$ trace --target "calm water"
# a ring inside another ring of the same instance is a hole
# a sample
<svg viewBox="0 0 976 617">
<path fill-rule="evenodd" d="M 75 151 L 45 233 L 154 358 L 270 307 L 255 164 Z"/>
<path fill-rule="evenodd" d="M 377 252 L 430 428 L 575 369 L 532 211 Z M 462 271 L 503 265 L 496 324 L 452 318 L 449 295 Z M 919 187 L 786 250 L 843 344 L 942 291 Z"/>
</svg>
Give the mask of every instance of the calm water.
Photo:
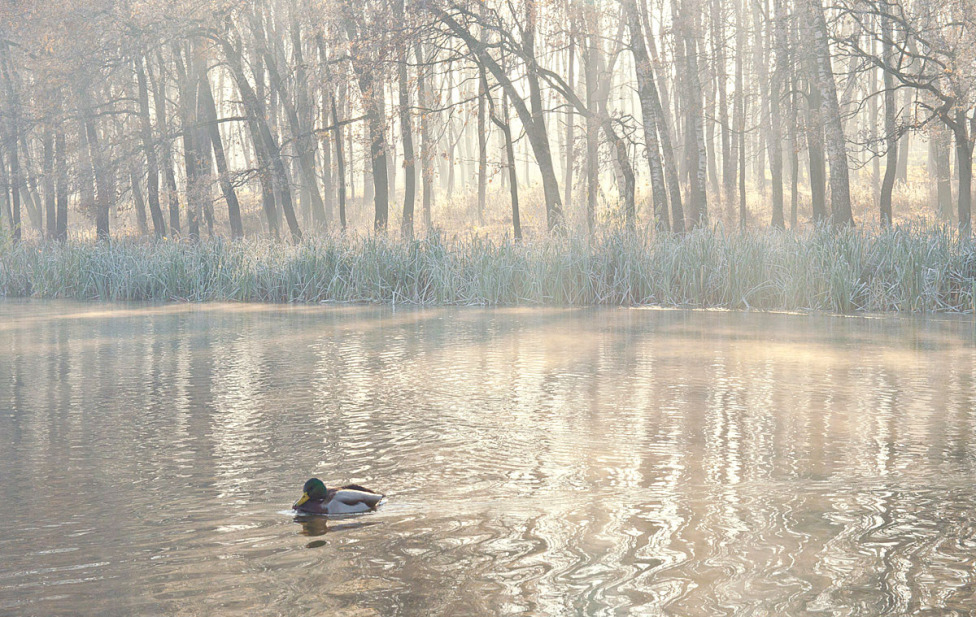
<svg viewBox="0 0 976 617">
<path fill-rule="evenodd" d="M 972 318 L 924 320 L 637 310 L 410 310 L 232 305 L 145 307 L 6 302 L 0 313 L 0 614 L 195 615 L 553 615 L 973 615 L 976 591 L 976 350 Z M 375 515 L 301 524 L 288 511 L 310 474 L 332 482 L 357 481 L 387 493 L 387 501 Z"/>
</svg>

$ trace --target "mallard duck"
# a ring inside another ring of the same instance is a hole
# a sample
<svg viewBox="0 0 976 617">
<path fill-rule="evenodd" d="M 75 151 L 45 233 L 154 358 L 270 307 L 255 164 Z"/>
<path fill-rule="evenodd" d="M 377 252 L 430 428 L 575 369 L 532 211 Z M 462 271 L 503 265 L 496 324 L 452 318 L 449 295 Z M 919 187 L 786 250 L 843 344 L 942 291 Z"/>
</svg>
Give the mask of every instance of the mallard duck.
<svg viewBox="0 0 976 617">
<path fill-rule="evenodd" d="M 327 514 L 331 515 L 360 513 L 375 510 L 384 496 L 364 487 L 354 484 L 345 485 L 339 488 L 327 489 L 324 483 L 316 478 L 311 478 L 304 484 L 302 497 L 292 506 L 297 512 L 308 514 Z"/>
</svg>

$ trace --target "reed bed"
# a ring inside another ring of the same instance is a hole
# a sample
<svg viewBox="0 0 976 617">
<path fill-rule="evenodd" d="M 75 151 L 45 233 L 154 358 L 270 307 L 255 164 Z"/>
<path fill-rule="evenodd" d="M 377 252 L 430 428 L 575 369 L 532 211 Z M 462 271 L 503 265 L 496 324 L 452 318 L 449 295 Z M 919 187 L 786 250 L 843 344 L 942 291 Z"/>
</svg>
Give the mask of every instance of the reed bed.
<svg viewBox="0 0 976 617">
<path fill-rule="evenodd" d="M 650 305 L 683 307 L 834 312 L 972 312 L 976 298 L 976 247 L 949 229 L 871 230 L 725 233 L 719 230 L 702 230 L 679 236 L 646 237 L 612 233 L 590 240 L 577 237 L 547 239 L 521 243 L 474 238 L 448 239 L 436 233 L 409 243 L 380 236 L 346 238 L 334 235 L 291 245 L 258 240 L 231 242 L 218 239 L 198 242 L 119 240 L 108 243 L 82 242 L 0 243 L 0 296 L 112 301 L 223 301 L 297 303 L 348 302 L 431 305 Z"/>
</svg>

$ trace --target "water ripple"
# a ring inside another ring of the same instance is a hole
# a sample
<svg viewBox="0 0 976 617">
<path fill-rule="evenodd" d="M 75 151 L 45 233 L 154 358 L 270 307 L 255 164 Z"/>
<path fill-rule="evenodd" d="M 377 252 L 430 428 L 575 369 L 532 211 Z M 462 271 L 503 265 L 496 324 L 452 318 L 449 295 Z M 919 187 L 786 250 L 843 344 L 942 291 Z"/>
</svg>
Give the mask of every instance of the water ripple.
<svg viewBox="0 0 976 617">
<path fill-rule="evenodd" d="M 976 491 L 971 482 L 976 468 L 976 360 L 971 323 L 834 319 L 821 317 L 665 311 L 549 310 L 396 311 L 358 307 L 108 307 L 74 322 L 60 303 L 5 304 L 0 383 L 0 614 L 275 614 L 290 613 L 372 615 L 969 615 L 976 595 Z M 295 520 L 289 509 L 307 475 L 366 484 L 388 494 L 378 513 L 338 520 Z"/>
</svg>

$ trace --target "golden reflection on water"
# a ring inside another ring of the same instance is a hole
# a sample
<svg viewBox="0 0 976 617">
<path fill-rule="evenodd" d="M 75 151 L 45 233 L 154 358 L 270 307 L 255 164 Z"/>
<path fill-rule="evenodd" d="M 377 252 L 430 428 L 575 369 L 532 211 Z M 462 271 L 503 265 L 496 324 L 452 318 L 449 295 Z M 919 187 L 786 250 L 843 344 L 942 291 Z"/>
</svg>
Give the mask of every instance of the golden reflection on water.
<svg viewBox="0 0 976 617">
<path fill-rule="evenodd" d="M 970 614 L 976 586 L 976 492 L 972 481 L 976 456 L 976 354 L 972 319 L 842 318 L 818 316 L 606 309 L 442 309 L 395 311 L 367 307 L 123 306 L 7 302 L 0 304 L 0 602 L 2 614 L 282 614 L 426 614 L 633 615 Z M 388 494 L 376 514 L 330 521 L 295 519 L 288 509 L 305 479 L 314 474 L 330 483 L 359 482 Z"/>
</svg>

